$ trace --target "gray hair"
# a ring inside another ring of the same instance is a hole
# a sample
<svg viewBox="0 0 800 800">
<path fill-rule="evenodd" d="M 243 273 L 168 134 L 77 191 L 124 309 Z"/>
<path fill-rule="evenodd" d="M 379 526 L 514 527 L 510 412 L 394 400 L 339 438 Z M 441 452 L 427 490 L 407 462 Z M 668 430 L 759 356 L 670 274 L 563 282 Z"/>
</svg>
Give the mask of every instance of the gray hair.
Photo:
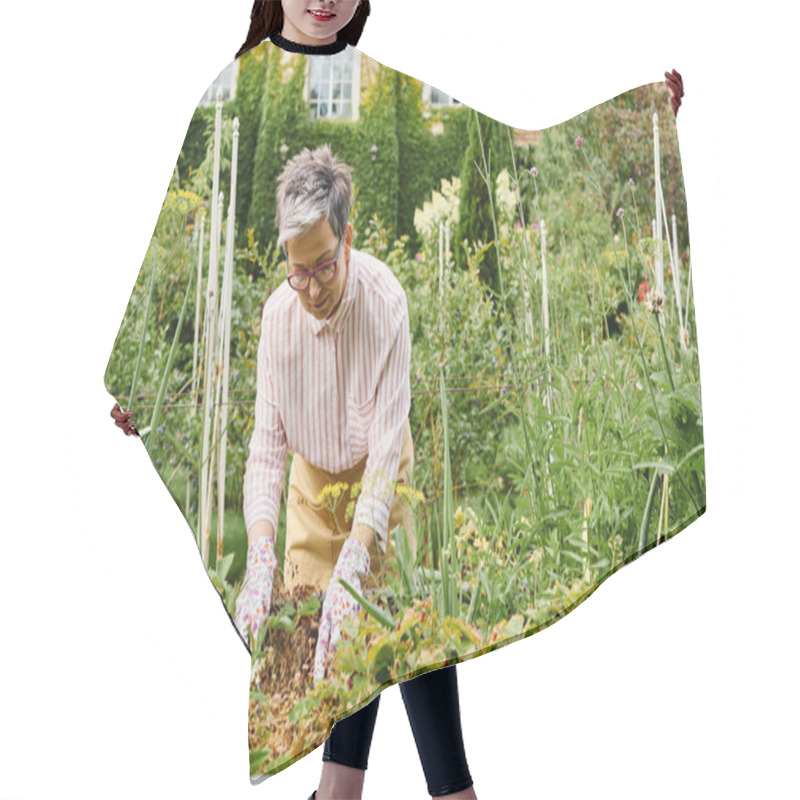
<svg viewBox="0 0 800 800">
<path fill-rule="evenodd" d="M 351 177 L 352 167 L 333 155 L 327 143 L 311 151 L 307 146 L 289 161 L 278 179 L 277 204 L 275 222 L 279 232 L 278 246 L 284 247 L 286 241 L 309 230 L 323 218 L 327 218 L 338 240 L 344 235 L 349 216 L 353 192 Z"/>
</svg>

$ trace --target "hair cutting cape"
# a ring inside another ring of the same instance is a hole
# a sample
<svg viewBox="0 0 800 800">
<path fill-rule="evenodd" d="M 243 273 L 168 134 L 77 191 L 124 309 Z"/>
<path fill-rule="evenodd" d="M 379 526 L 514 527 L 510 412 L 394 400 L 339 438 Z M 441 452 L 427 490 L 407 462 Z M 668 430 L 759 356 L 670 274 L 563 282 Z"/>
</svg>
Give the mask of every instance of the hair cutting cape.
<svg viewBox="0 0 800 800">
<path fill-rule="evenodd" d="M 391 684 L 496 650 L 538 632 L 573 610 L 617 570 L 685 529 L 706 510 L 701 392 L 686 201 L 676 126 L 668 87 L 661 81 L 640 86 L 542 131 L 514 129 L 401 72 L 386 67 L 349 45 L 335 55 L 290 52 L 267 39 L 224 69 L 195 110 L 105 371 L 104 385 L 125 410 L 134 412 L 140 436 L 161 480 L 185 516 L 212 584 L 232 622 L 246 573 L 248 521 L 274 520 L 276 561 L 270 611 L 254 642 L 239 636 L 252 655 L 249 713 L 250 781 L 278 773 L 324 743 L 335 722 L 360 709 Z M 277 243 L 276 194 L 280 173 L 298 153 L 323 147 L 352 168 L 352 248 L 337 332 L 322 330 L 287 282 L 287 264 Z M 338 582 L 353 600 L 324 661 L 324 678 L 315 679 L 326 587 L 358 509 L 371 509 L 385 550 L 370 549 L 372 570 L 359 587 Z M 396 492 L 388 499 L 366 494 L 361 481 L 380 463 L 395 468 Z M 292 547 L 299 565 L 288 580 L 287 555 Z"/>
</svg>

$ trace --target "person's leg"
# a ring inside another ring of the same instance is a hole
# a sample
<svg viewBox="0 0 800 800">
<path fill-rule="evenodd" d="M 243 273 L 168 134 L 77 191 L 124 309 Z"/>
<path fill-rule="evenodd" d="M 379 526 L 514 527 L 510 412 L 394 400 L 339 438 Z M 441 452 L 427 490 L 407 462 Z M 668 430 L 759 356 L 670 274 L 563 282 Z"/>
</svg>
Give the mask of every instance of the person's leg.
<svg viewBox="0 0 800 800">
<path fill-rule="evenodd" d="M 358 800 L 361 795 L 380 699 L 379 695 L 367 705 L 334 725 L 331 733 L 324 745 L 322 774 L 315 800 Z"/>
<path fill-rule="evenodd" d="M 456 668 L 456 664 L 434 670 L 400 683 L 401 691 L 425 776 L 429 792 L 432 797 L 475 798 L 472 779 L 465 754 L 461 725 Z"/>
</svg>

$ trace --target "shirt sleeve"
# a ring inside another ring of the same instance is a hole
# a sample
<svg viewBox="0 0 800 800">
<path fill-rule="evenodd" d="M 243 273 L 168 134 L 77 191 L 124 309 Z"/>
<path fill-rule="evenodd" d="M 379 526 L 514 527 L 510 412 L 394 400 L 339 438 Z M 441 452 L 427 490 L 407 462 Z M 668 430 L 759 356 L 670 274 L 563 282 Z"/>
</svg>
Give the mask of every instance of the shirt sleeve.
<svg viewBox="0 0 800 800">
<path fill-rule="evenodd" d="M 257 356 L 257 384 L 254 428 L 250 441 L 243 484 L 243 510 L 246 530 L 249 531 L 255 522 L 265 519 L 270 522 L 276 537 L 277 532 L 281 495 L 283 491 L 287 453 L 287 439 L 268 362 L 269 329 L 265 313 Z"/>
<path fill-rule="evenodd" d="M 404 428 L 410 409 L 410 334 L 407 301 L 404 293 L 403 311 L 396 335 L 378 384 L 375 413 L 368 434 L 368 455 L 362 480 L 362 487 L 356 503 L 353 525 L 365 524 L 374 530 L 384 554 L 387 546 L 389 518 L 402 451 Z"/>
</svg>

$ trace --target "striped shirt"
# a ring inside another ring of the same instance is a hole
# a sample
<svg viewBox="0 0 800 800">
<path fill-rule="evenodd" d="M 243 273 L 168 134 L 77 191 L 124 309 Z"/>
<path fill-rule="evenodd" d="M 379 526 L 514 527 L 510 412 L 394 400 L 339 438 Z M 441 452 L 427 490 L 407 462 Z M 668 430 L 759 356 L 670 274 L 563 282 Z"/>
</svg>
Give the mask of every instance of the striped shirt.
<svg viewBox="0 0 800 800">
<path fill-rule="evenodd" d="M 352 248 L 342 299 L 333 316 L 319 320 L 303 308 L 295 291 L 285 281 L 270 295 L 263 310 L 257 360 L 257 385 L 254 429 L 250 442 L 243 486 L 243 510 L 247 531 L 258 520 L 267 519 L 276 533 L 281 497 L 284 487 L 287 450 L 328 472 L 337 473 L 353 467 L 367 455 L 361 490 L 356 502 L 353 526 L 362 522 L 374 530 L 383 553 L 386 549 L 388 523 L 401 454 L 404 426 L 410 412 L 410 331 L 406 293 L 390 268 L 374 256 Z"/>
</svg>

